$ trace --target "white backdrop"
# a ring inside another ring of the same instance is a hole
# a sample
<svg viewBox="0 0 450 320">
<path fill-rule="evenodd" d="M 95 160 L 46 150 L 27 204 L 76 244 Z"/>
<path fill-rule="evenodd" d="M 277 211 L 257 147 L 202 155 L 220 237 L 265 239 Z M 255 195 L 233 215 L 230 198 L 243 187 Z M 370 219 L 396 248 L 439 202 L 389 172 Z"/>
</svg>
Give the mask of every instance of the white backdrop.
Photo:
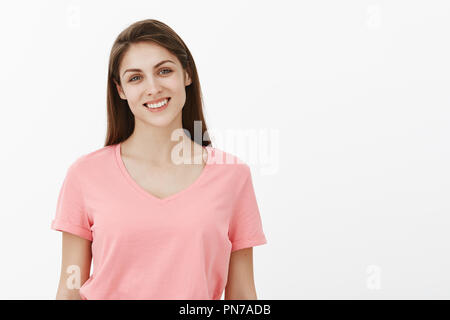
<svg viewBox="0 0 450 320">
<path fill-rule="evenodd" d="M 79 156 L 103 147 L 106 129 L 106 86 L 109 51 L 118 33 L 134 21 L 151 18 L 167 23 L 182 37 L 195 58 L 205 101 L 204 111 L 210 132 L 218 132 L 215 147 L 238 155 L 251 166 L 255 190 L 268 243 L 254 248 L 255 283 L 259 299 L 450 299 L 450 234 L 449 169 L 450 1 L 367 1 L 166 1 L 15 1 L 0 2 L 1 57 L 1 195 L 2 230 L 1 234 L 0 299 L 55 299 L 59 279 L 61 256 L 61 233 L 49 228 L 56 209 L 57 196 L 68 166 Z M 235 133 L 244 129 L 257 137 L 251 147 L 235 148 L 230 138 L 218 139 L 227 132 Z M 256 151 L 256 158 L 248 156 L 250 150 Z"/>
</svg>

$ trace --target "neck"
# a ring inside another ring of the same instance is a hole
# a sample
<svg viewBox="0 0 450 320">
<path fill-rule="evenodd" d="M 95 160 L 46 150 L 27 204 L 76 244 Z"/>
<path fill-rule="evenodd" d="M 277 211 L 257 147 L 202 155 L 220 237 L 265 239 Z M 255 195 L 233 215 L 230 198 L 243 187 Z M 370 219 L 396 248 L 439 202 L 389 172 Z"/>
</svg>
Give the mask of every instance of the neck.
<svg viewBox="0 0 450 320">
<path fill-rule="evenodd" d="M 202 154 L 202 147 L 191 140 L 183 130 L 181 124 L 178 126 L 154 127 L 136 122 L 135 128 L 133 134 L 126 140 L 121 143 L 121 153 L 126 156 L 132 157 L 138 159 L 155 166 L 162 167 L 172 167 L 180 164 L 180 162 L 187 164 L 201 164 L 202 162 L 200 155 Z M 174 137 L 172 139 L 172 133 L 174 133 Z M 177 140 L 171 140 L 176 138 Z"/>
</svg>

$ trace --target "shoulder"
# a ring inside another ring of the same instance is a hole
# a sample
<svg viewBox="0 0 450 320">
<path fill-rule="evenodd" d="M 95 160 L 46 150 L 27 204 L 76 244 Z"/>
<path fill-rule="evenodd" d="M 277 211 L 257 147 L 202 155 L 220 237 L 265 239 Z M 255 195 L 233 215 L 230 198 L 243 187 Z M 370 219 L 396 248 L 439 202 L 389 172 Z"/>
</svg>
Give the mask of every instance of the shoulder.
<svg viewBox="0 0 450 320">
<path fill-rule="evenodd" d="M 114 157 L 115 145 L 109 145 L 83 154 L 74 160 L 71 164 L 69 168 L 69 172 L 73 174 L 81 175 L 85 173 L 91 173 L 97 171 L 103 167 L 109 162 L 113 155 Z"/>
<path fill-rule="evenodd" d="M 211 152 L 210 153 L 211 158 L 208 161 L 209 164 L 219 168 L 225 172 L 232 174 L 238 178 L 245 178 L 251 174 L 250 167 L 246 161 L 242 159 L 242 157 L 238 156 L 233 152 L 225 151 L 219 148 L 214 147 L 210 147 Z"/>
</svg>

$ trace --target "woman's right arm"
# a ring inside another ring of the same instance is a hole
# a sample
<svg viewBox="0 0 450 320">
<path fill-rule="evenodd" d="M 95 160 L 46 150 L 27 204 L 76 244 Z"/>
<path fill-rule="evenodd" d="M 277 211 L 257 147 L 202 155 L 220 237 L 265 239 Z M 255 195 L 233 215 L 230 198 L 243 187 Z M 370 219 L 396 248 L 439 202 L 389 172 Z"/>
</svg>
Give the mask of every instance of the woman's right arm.
<svg viewBox="0 0 450 320">
<path fill-rule="evenodd" d="M 62 259 L 60 280 L 56 297 L 57 300 L 81 300 L 79 289 L 90 276 L 90 271 L 92 255 L 91 248 L 91 241 L 64 231 L 62 233 Z"/>
</svg>

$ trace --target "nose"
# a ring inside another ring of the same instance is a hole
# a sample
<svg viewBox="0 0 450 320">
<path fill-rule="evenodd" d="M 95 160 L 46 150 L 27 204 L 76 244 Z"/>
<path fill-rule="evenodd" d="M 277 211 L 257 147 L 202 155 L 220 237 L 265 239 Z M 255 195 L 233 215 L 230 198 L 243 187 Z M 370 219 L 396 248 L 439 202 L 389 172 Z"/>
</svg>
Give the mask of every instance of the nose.
<svg viewBox="0 0 450 320">
<path fill-rule="evenodd" d="M 151 77 L 147 77 L 146 84 L 146 91 L 147 95 L 157 95 L 161 90 L 161 86 L 157 79 L 154 78 L 150 76 Z"/>
</svg>

